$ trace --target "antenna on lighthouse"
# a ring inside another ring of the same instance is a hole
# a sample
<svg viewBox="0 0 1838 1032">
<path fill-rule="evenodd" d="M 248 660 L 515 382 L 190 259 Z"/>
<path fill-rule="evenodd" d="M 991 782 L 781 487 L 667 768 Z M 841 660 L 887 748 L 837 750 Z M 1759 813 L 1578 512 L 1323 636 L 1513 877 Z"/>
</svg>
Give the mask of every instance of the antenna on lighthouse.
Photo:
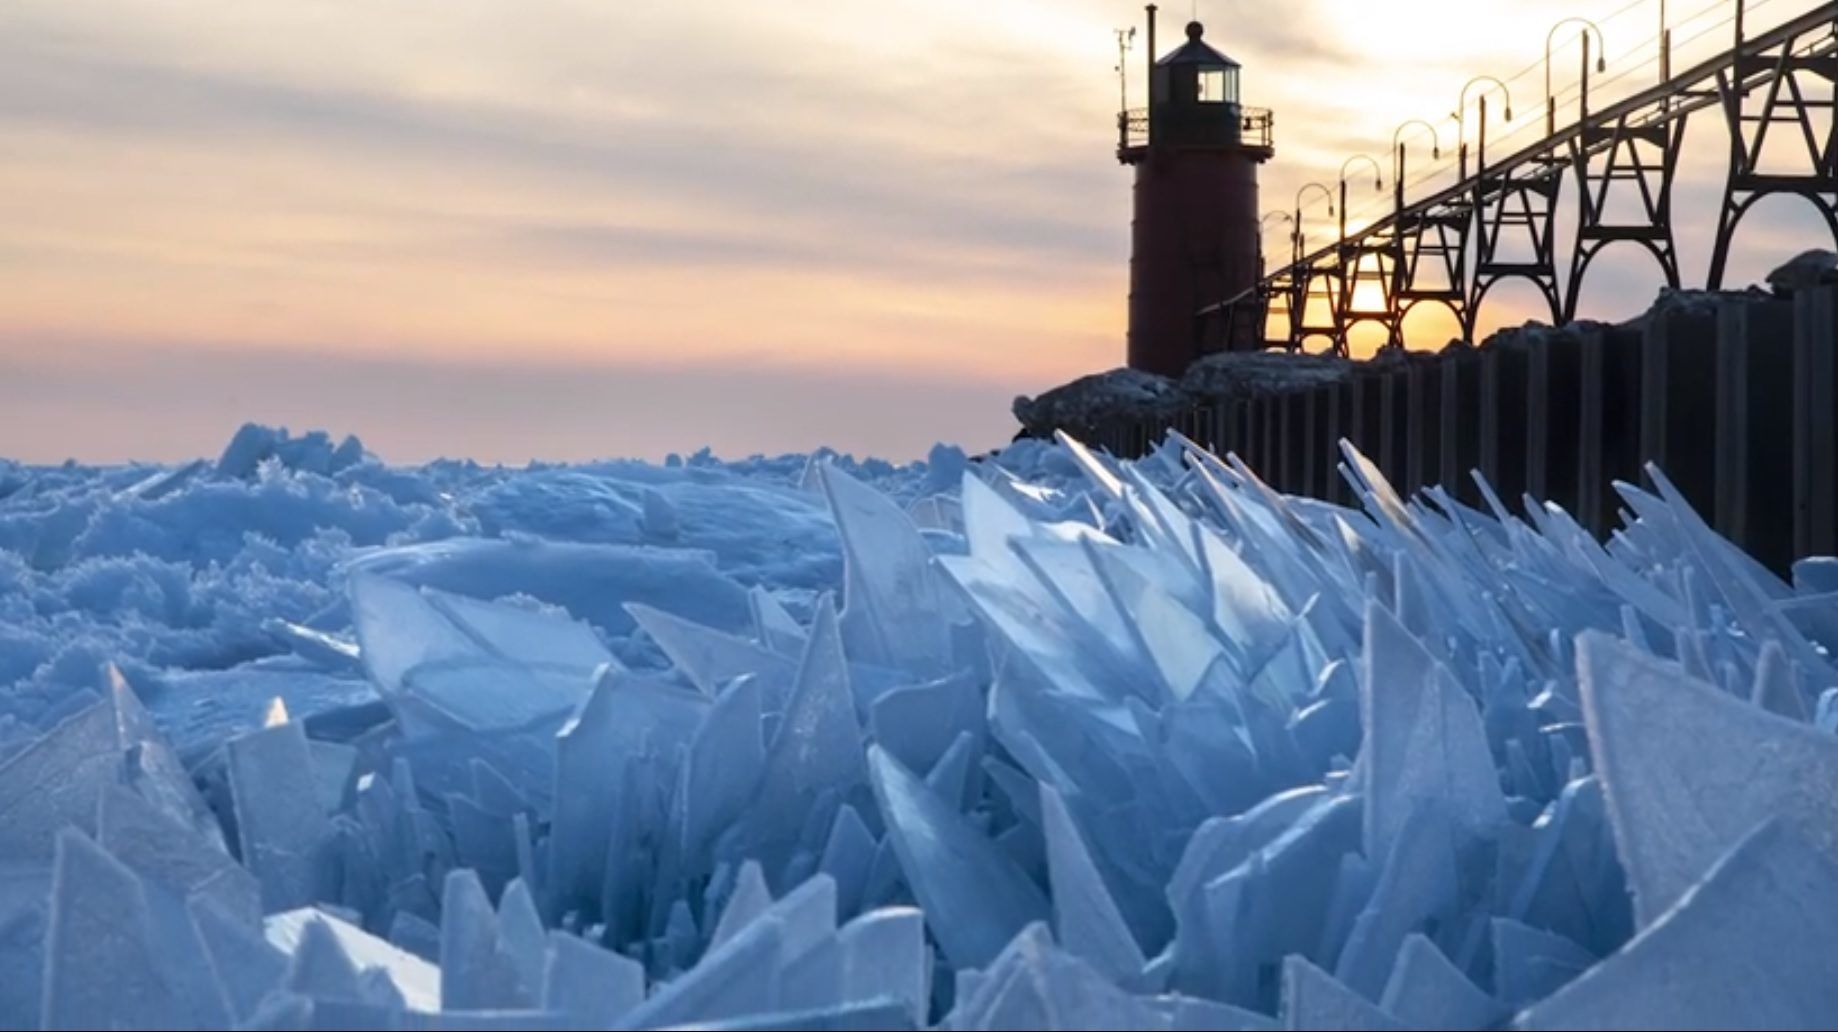
<svg viewBox="0 0 1838 1032">
<path fill-rule="evenodd" d="M 1127 54 L 1133 47 L 1136 31 L 1134 27 L 1114 29 L 1118 44 L 1119 60 L 1114 70 L 1119 74 L 1121 111 L 1128 112 L 1127 91 Z"/>
</svg>

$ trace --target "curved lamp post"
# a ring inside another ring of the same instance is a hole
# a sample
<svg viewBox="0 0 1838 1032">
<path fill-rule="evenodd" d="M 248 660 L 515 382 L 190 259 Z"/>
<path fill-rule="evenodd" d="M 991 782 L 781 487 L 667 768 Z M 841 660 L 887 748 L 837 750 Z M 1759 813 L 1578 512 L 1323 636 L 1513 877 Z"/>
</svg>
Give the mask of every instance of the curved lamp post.
<svg viewBox="0 0 1838 1032">
<path fill-rule="evenodd" d="M 1606 72 L 1605 52 L 1606 48 L 1605 38 L 1599 25 L 1586 17 L 1570 16 L 1557 22 L 1547 35 L 1544 54 L 1544 79 L 1547 120 L 1547 135 L 1554 135 L 1556 131 L 1556 103 L 1552 88 L 1552 75 L 1551 68 L 1554 44 L 1557 33 L 1566 26 L 1574 24 L 1582 26 L 1580 37 L 1582 49 L 1582 109 L 1586 118 L 1589 62 L 1590 32 L 1594 32 L 1595 40 L 1602 50 L 1595 63 L 1595 71 L 1599 74 Z"/>
<path fill-rule="evenodd" d="M 1293 220 L 1294 264 L 1300 266 L 1303 255 L 1304 237 L 1302 214 L 1305 197 L 1311 189 L 1319 191 L 1328 201 L 1328 215 L 1335 215 L 1334 194 L 1328 187 L 1318 182 L 1311 181 L 1297 191 Z"/>
<path fill-rule="evenodd" d="M 1483 75 L 1469 80 L 1461 89 L 1457 107 L 1451 116 L 1458 124 L 1458 147 L 1461 164 L 1461 178 L 1465 180 L 1467 167 L 1466 154 L 1465 117 L 1468 95 L 1471 88 L 1481 83 L 1490 83 L 1502 93 L 1505 99 L 1504 118 L 1508 123 L 1513 119 L 1510 91 L 1504 82 L 1493 76 Z M 1477 168 L 1484 169 L 1484 158 L 1486 133 L 1487 91 L 1483 91 L 1478 100 L 1479 109 L 1477 153 L 1479 158 Z"/>
<path fill-rule="evenodd" d="M 1404 130 L 1414 125 L 1427 129 L 1432 138 L 1432 160 L 1438 160 L 1440 156 L 1440 147 L 1439 134 L 1434 125 L 1422 119 L 1411 119 L 1399 125 L 1394 132 L 1392 147 L 1394 166 L 1394 185 L 1397 208 L 1401 210 L 1404 205 L 1404 190 L 1407 166 L 1405 145 L 1402 140 Z"/>
<path fill-rule="evenodd" d="M 1340 208 L 1339 219 L 1340 237 L 1343 243 L 1346 239 L 1348 210 L 1347 195 L 1347 180 L 1348 170 L 1356 163 L 1363 161 L 1371 167 L 1375 176 L 1374 183 L 1375 192 L 1382 192 L 1384 188 L 1381 168 L 1376 159 L 1362 152 L 1347 159 L 1340 170 L 1338 181 L 1339 203 Z"/>
</svg>

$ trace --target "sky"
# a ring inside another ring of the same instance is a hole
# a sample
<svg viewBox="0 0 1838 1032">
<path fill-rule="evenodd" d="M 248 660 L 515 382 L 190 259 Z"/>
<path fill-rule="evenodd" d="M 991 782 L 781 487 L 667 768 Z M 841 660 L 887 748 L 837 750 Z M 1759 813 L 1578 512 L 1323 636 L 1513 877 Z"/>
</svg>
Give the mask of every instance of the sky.
<svg viewBox="0 0 1838 1032">
<path fill-rule="evenodd" d="M 0 455 L 33 462 L 170 460 L 215 453 L 244 420 L 355 434 L 392 462 L 455 456 L 504 463 L 686 453 L 706 445 L 727 457 L 819 447 L 910 460 L 941 439 L 984 450 L 1012 436 L 1011 400 L 1123 361 L 1130 173 L 1115 162 L 1117 28 L 1141 23 L 1141 6 L 1118 0 L 10 0 L 0 6 Z M 1276 110 L 1276 158 L 1262 170 L 1263 208 L 1287 210 L 1304 182 L 1334 183 L 1348 154 L 1388 155 L 1394 126 L 1416 116 L 1434 122 L 1451 154 L 1460 84 L 1480 72 L 1510 80 L 1517 126 L 1534 134 L 1543 98 L 1543 39 L 1568 12 L 1600 21 L 1619 90 L 1648 79 L 1659 0 L 1553 7 L 1542 0 L 1172 0 L 1161 15 L 1164 49 L 1196 8 L 1211 43 L 1243 62 L 1246 102 Z M 1825 242 L 1809 211 L 1767 201 L 1741 237 L 1731 279 L 1752 280 L 1793 251 Z M 1617 318 L 1645 308 L 1659 282 L 1649 260 L 1606 260 L 1584 295 L 1583 314 Z M 1679 204 L 1707 224 L 1722 180 L 1722 130 L 1699 115 Z M 1675 35 L 1716 29 L 1730 2 L 1670 0 Z M 1482 316 L 1483 327 L 1536 315 L 1530 291 L 1504 291 Z M 1557 36 L 1557 91 L 1576 80 L 1575 24 Z M 1693 227 L 1682 240 L 1687 283 L 1703 276 L 1708 235 Z M 1323 205 L 1312 200 L 1303 220 L 1311 247 L 1333 232 Z M 1367 170 L 1353 172 L 1354 223 L 1377 201 Z M 1760 0 L 1753 23 L 1805 9 L 1808 0 Z M 1128 64 L 1133 105 L 1142 97 L 1140 35 Z"/>
</svg>

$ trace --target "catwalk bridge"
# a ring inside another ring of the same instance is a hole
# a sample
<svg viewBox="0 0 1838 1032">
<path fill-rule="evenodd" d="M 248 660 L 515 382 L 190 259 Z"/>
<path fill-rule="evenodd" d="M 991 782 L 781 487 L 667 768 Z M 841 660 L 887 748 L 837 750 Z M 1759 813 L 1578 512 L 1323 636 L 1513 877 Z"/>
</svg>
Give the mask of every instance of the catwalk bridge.
<svg viewBox="0 0 1838 1032">
<path fill-rule="evenodd" d="M 1291 223 L 1291 261 L 1244 292 L 1203 307 L 1195 316 L 1198 351 L 1211 352 L 1260 341 L 1265 346 L 1347 353 L 1349 334 L 1364 325 L 1377 327 L 1387 345 L 1402 345 L 1404 320 L 1418 304 L 1444 305 L 1471 341 L 1482 305 L 1495 286 L 1512 279 L 1531 283 L 1543 297 L 1554 324 L 1573 320 L 1587 276 L 1602 250 L 1620 242 L 1640 247 L 1653 256 L 1668 286 L 1722 287 L 1736 227 L 1759 200 L 1782 193 L 1806 199 L 1838 239 L 1838 3 L 1796 4 L 1790 0 L 1727 0 L 1670 26 L 1661 0 L 1657 35 L 1626 55 L 1630 67 L 1597 81 L 1596 92 L 1621 94 L 1593 110 L 1591 77 L 1607 72 L 1603 28 L 1584 18 L 1565 19 L 1546 40 L 1544 114 L 1489 146 L 1489 101 L 1512 122 L 1509 82 L 1482 76 L 1465 86 L 1456 112 L 1457 145 L 1451 160 L 1412 181 L 1410 145 L 1429 135 L 1434 158 L 1443 152 L 1434 127 L 1415 119 L 1393 138 L 1390 208 L 1361 228 L 1349 229 L 1347 173 L 1364 161 L 1377 173 L 1380 164 L 1363 154 L 1344 165 L 1336 189 L 1312 182 L 1299 193 L 1295 210 L 1264 216 Z M 1680 267 L 1675 189 L 1687 123 L 1695 116 L 1716 118 L 1727 134 L 1729 162 L 1716 212 L 1709 268 L 1689 285 Z M 1304 252 L 1304 202 L 1322 195 L 1339 218 L 1337 240 L 1311 253 Z M 1565 27 L 1576 29 L 1581 73 L 1567 90 L 1551 93 L 1551 44 Z M 1560 272 L 1559 219 L 1575 228 Z M 1641 7 L 1650 16 L 1651 0 L 1642 0 L 1603 20 L 1606 24 Z M 1629 80 L 1648 74 L 1653 85 L 1640 89 Z"/>
</svg>

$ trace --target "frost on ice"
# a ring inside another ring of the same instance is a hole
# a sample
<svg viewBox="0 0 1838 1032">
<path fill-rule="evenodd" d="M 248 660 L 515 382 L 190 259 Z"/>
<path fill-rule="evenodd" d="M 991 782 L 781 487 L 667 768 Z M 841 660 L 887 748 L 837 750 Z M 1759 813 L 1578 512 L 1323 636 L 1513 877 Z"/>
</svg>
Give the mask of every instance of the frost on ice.
<svg viewBox="0 0 1838 1032">
<path fill-rule="evenodd" d="M 248 428 L 217 461 L 170 469 L 0 471 L 0 1027 L 1370 1028 L 1820 1026 L 1838 1019 L 1828 960 L 1838 949 L 1838 577 L 1815 559 L 1784 583 L 1711 533 L 1656 470 L 1652 490 L 1622 486 L 1629 522 L 1604 546 L 1557 508 L 1471 510 L 1437 489 L 1403 500 L 1357 452 L 1345 455 L 1360 510 L 1276 495 L 1246 467 L 1172 440 L 1140 463 L 1033 441 L 975 461 L 941 448 L 928 468 L 808 459 L 488 470 L 458 463 L 392 470 L 357 445 Z"/>
</svg>

